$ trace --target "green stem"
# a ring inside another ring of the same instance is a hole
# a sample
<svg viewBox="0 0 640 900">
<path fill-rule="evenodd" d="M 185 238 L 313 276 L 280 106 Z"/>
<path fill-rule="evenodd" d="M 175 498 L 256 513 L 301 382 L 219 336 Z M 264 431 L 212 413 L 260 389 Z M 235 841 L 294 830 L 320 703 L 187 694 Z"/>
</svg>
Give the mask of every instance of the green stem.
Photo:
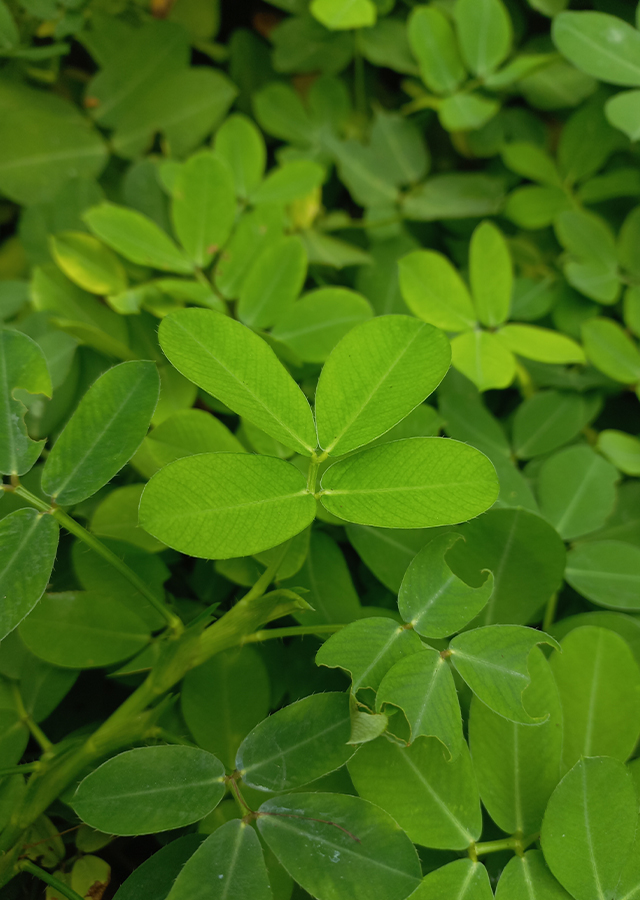
<svg viewBox="0 0 640 900">
<path fill-rule="evenodd" d="M 53 748 L 53 744 L 47 737 L 30 715 L 25 706 L 17 683 L 13 682 L 11 686 L 15 704 L 16 704 L 16 709 L 21 720 L 28 728 L 34 738 L 40 746 L 43 752 L 47 753 Z"/>
<path fill-rule="evenodd" d="M 22 860 L 19 864 L 19 869 L 28 872 L 55 889 L 59 893 L 70 900 L 83 900 L 83 898 L 69 886 L 48 872 L 44 870 L 29 860 Z"/>
<path fill-rule="evenodd" d="M 0 778 L 16 774 L 28 774 L 38 769 L 40 765 L 39 761 L 38 762 L 0 768 Z"/>
<path fill-rule="evenodd" d="M 519 835 L 513 835 L 507 838 L 488 842 L 472 844 L 469 850 L 470 857 L 476 859 L 480 856 L 492 853 L 506 850 L 516 852 L 519 856 L 523 854 L 527 847 L 538 839 L 540 833 L 536 833 L 524 838 Z"/>
<path fill-rule="evenodd" d="M 181 620 L 152 592 L 141 578 L 122 560 L 100 541 L 96 536 L 92 534 L 61 509 L 57 507 L 52 507 L 20 485 L 8 489 L 26 500 L 39 510 L 50 514 L 68 531 L 81 540 L 95 552 L 108 562 L 133 585 L 164 618 L 175 635 L 182 633 L 184 626 Z"/>
<path fill-rule="evenodd" d="M 548 633 L 553 624 L 557 607 L 558 599 L 558 592 L 554 592 L 549 599 L 545 611 L 542 626 L 542 630 Z"/>
<path fill-rule="evenodd" d="M 344 622 L 340 624 L 333 624 L 310 626 L 294 626 L 271 629 L 267 629 L 254 632 L 243 639 L 242 644 L 262 641 L 292 636 L 293 637 L 309 635 L 332 634 L 340 630 L 344 627 Z"/>
<path fill-rule="evenodd" d="M 355 110 L 365 119 L 368 112 L 367 101 L 365 71 L 364 58 L 360 47 L 359 30 L 354 30 L 354 80 Z"/>
<path fill-rule="evenodd" d="M 280 550 L 266 569 L 243 598 L 241 602 L 249 603 L 263 596 L 265 592 L 275 577 L 285 557 L 290 545 L 290 540 L 282 544 Z"/>
</svg>

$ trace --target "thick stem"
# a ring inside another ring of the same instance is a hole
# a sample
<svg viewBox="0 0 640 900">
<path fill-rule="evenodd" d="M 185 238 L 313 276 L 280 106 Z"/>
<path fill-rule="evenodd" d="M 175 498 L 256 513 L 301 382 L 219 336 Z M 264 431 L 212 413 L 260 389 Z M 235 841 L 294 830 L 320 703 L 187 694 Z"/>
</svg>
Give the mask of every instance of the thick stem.
<svg viewBox="0 0 640 900">
<path fill-rule="evenodd" d="M 44 870 L 29 860 L 22 860 L 19 864 L 19 868 L 23 871 L 28 872 L 47 884 L 54 888 L 57 892 L 70 900 L 83 900 L 83 898 L 69 886 L 48 872 Z"/>
<path fill-rule="evenodd" d="M 258 598 L 262 597 L 269 586 L 274 579 L 285 557 L 290 545 L 290 539 L 283 544 L 273 560 L 240 602 L 248 603 Z"/>
<path fill-rule="evenodd" d="M 166 605 L 150 590 L 146 584 L 130 567 L 99 540 L 60 508 L 50 506 L 27 490 L 21 484 L 9 489 L 16 494 L 26 500 L 41 511 L 49 513 L 68 531 L 81 540 L 95 552 L 108 562 L 130 582 L 166 620 L 168 625 L 175 634 L 180 634 L 184 628 L 182 621 L 168 609 Z"/>
</svg>

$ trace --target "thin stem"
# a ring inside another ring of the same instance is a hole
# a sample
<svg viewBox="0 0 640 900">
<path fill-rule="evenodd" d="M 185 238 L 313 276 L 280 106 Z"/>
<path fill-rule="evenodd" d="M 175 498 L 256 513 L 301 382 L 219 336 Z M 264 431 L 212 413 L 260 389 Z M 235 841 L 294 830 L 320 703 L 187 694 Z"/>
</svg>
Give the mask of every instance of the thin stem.
<svg viewBox="0 0 640 900">
<path fill-rule="evenodd" d="M 0 778 L 16 774 L 28 774 L 37 770 L 40 766 L 40 762 L 34 762 L 25 764 L 0 768 Z"/>
<path fill-rule="evenodd" d="M 53 748 L 53 744 L 47 737 L 30 715 L 25 706 L 17 683 L 13 682 L 11 686 L 15 704 L 19 716 L 21 720 L 28 728 L 34 738 L 40 746 L 43 752 L 48 752 Z"/>
<path fill-rule="evenodd" d="M 554 592 L 547 603 L 542 624 L 542 630 L 547 633 L 553 624 L 557 607 L 558 599 L 558 592 Z"/>
<path fill-rule="evenodd" d="M 476 858 L 483 855 L 506 850 L 510 850 L 521 856 L 527 847 L 538 839 L 539 832 L 524 838 L 519 835 L 513 835 L 507 838 L 488 842 L 472 844 Z"/>
<path fill-rule="evenodd" d="M 224 780 L 226 780 L 231 789 L 235 799 L 243 815 L 248 814 L 252 814 L 253 810 L 249 806 L 242 795 L 236 780 L 237 777 L 231 776 Z"/>
<path fill-rule="evenodd" d="M 294 626 L 261 630 L 247 636 L 243 639 L 242 644 L 257 642 L 273 639 L 287 637 L 293 637 L 309 635 L 332 634 L 340 630 L 344 627 L 344 623 L 340 624 L 333 624 L 310 626 Z"/>
<path fill-rule="evenodd" d="M 316 494 L 316 485 L 318 472 L 320 464 L 327 459 L 327 453 L 325 452 L 318 455 L 313 451 L 307 475 L 307 491 L 312 494 Z"/>
<path fill-rule="evenodd" d="M 70 900 L 83 900 L 83 898 L 69 886 L 48 872 L 44 870 L 29 860 L 23 860 L 18 864 L 18 868 L 28 872 L 55 889 L 59 893 Z"/>
<path fill-rule="evenodd" d="M 251 588 L 243 598 L 241 602 L 250 602 L 261 598 L 275 577 L 284 559 L 289 548 L 290 540 L 282 544 L 280 552 L 276 554 L 273 560 Z"/>
<path fill-rule="evenodd" d="M 174 634 L 179 635 L 184 629 L 182 621 L 168 609 L 166 605 L 151 591 L 145 583 L 130 567 L 99 540 L 60 508 L 52 507 L 20 485 L 9 489 L 42 511 L 50 514 L 68 531 L 73 534 L 109 563 L 133 585 L 164 618 Z"/>
</svg>

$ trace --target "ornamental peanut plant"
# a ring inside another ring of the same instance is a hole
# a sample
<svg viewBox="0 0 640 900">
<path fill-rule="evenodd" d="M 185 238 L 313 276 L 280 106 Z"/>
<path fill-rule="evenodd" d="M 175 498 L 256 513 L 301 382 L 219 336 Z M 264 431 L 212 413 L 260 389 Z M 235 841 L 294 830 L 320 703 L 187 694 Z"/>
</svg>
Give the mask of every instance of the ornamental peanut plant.
<svg viewBox="0 0 640 900">
<path fill-rule="evenodd" d="M 640 41 L 635 4 L 547 0 L 282 0 L 230 3 L 225 0 L 0 0 L 0 900 L 637 900 L 640 896 L 640 405 L 640 169 Z"/>
</svg>

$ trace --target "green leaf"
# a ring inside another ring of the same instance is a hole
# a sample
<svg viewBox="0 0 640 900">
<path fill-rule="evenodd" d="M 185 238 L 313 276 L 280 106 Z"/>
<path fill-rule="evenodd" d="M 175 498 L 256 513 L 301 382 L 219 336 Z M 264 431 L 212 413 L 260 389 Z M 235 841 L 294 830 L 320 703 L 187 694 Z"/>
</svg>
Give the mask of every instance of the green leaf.
<svg viewBox="0 0 640 900">
<path fill-rule="evenodd" d="M 569 210 L 558 213 L 554 223 L 557 236 L 560 242 L 568 252 L 569 259 L 563 267 L 568 282 L 583 294 L 603 304 L 611 304 L 616 301 L 620 288 L 617 269 L 617 258 L 614 238 L 609 226 L 604 220 L 592 213 L 579 210 Z"/>
<path fill-rule="evenodd" d="M 58 543 L 58 525 L 51 516 L 39 513 L 32 509 L 19 509 L 0 519 L 0 640 L 12 631 L 28 614 L 35 606 L 42 596 L 49 580 L 55 559 Z"/>
<path fill-rule="evenodd" d="M 20 635 L 27 646 L 35 655 L 54 665 L 76 669 L 104 667 L 132 657 L 146 646 L 150 639 L 150 632 L 144 621 L 137 615 L 112 597 L 88 592 L 69 592 L 46 595 L 20 626 Z"/>
<path fill-rule="evenodd" d="M 426 175 L 430 162 L 428 149 L 418 128 L 408 119 L 401 115 L 390 113 L 381 108 L 376 111 L 370 137 L 370 145 L 376 157 L 389 171 L 389 175 L 398 186 L 415 183 Z M 366 34 L 360 33 L 359 40 Z"/>
<path fill-rule="evenodd" d="M 214 274 L 215 286 L 225 298 L 236 299 L 253 263 L 262 250 L 282 236 L 284 225 L 284 209 L 278 204 L 266 204 L 241 216 L 237 226 L 217 262 Z"/>
<path fill-rule="evenodd" d="M 527 459 L 551 452 L 576 438 L 587 423 L 589 410 L 586 402 L 580 394 L 553 390 L 538 391 L 531 397 L 524 400 L 516 410 L 513 421 L 513 438 L 514 450 L 519 459 Z"/>
<path fill-rule="evenodd" d="M 366 566 L 370 569 L 379 581 L 394 593 L 398 593 L 403 578 L 409 564 L 416 554 L 435 534 L 430 530 L 418 530 L 386 529 L 354 525 L 347 525 L 346 529 L 349 540 Z"/>
<path fill-rule="evenodd" d="M 270 245 L 258 256 L 245 280 L 239 295 L 238 316 L 244 324 L 254 328 L 265 328 L 274 325 L 281 316 L 289 312 L 302 288 L 306 277 L 307 267 L 307 258 L 303 244 L 297 236 L 287 236 Z"/>
<path fill-rule="evenodd" d="M 494 467 L 484 455 L 466 444 L 442 438 L 412 438 L 387 443 L 361 452 L 330 467 L 323 475 L 321 501 L 324 507 L 340 518 L 360 524 L 386 527 L 421 528 L 458 523 L 478 515 L 492 505 L 498 493 L 498 485 Z"/>
<path fill-rule="evenodd" d="M 49 238 L 49 246 L 53 257 L 58 266 L 72 281 L 91 293 L 103 295 L 122 292 L 127 288 L 127 280 L 125 270 L 115 254 L 93 237 L 83 232 L 63 232 Z"/>
<path fill-rule="evenodd" d="M 438 394 L 439 410 L 445 421 L 445 431 L 453 438 L 470 443 L 478 448 L 493 460 L 499 457 L 508 458 L 511 454 L 511 449 L 502 425 L 487 409 L 478 390 L 469 380 L 452 369 L 440 387 Z"/>
<path fill-rule="evenodd" d="M 640 138 L 640 90 L 623 91 L 608 100 L 605 106 L 605 110 L 608 121 L 615 127 L 624 132 L 634 142 Z"/>
<path fill-rule="evenodd" d="M 171 841 L 141 863 L 121 885 L 114 896 L 114 900 L 138 900 L 142 895 L 147 900 L 166 900 L 170 887 L 175 881 L 185 864 L 202 842 L 205 836 L 197 834 L 186 834 Z"/>
<path fill-rule="evenodd" d="M 52 395 L 51 379 L 45 357 L 39 345 L 26 335 L 14 330 L 0 329 L 0 423 L 0 472 L 7 475 L 22 475 L 30 470 L 40 455 L 45 441 L 35 442 L 29 438 L 23 418 L 27 410 L 24 404 L 13 396 L 15 389 L 19 388 L 34 394 Z"/>
<path fill-rule="evenodd" d="M 591 626 L 581 626 L 570 632 L 561 642 L 562 653 L 552 654 L 551 665 L 560 695 L 564 722 L 563 760 L 568 768 L 582 757 L 607 756 L 625 761 L 632 753 L 640 733 L 640 670 L 625 640 L 609 629 Z"/>
<path fill-rule="evenodd" d="M 598 434 L 597 449 L 622 472 L 629 475 L 640 475 L 640 440 L 625 432 L 612 429 L 606 429 Z"/>
<path fill-rule="evenodd" d="M 640 549 L 622 541 L 602 540 L 578 545 L 569 551 L 565 576 L 568 583 L 579 593 L 597 605 L 615 609 L 640 611 Z"/>
<path fill-rule="evenodd" d="M 631 776 L 619 761 L 602 757 L 580 760 L 562 780 L 549 801 L 541 832 L 541 843 L 546 862 L 557 879 L 573 896 L 591 900 L 599 900 L 607 896 L 613 896 L 624 863 L 632 846 L 638 817 L 637 800 Z"/>
<path fill-rule="evenodd" d="M 620 635 L 627 643 L 639 665 L 640 665 L 640 621 L 635 617 L 621 613 L 601 610 L 568 616 L 556 622 L 550 630 L 554 637 L 561 641 L 569 632 L 581 626 L 590 625 L 608 629 Z"/>
<path fill-rule="evenodd" d="M 500 210 L 504 198 L 505 184 L 502 178 L 482 173 L 458 172 L 433 176 L 407 195 L 404 200 L 403 209 L 406 218 L 424 221 L 473 217 L 479 217 L 495 214 Z"/>
<path fill-rule="evenodd" d="M 496 900 L 570 900 L 570 896 L 553 876 L 545 863 L 543 854 L 537 850 L 530 850 L 522 856 L 513 856 L 501 874 L 496 891 Z"/>
<path fill-rule="evenodd" d="M 435 251 L 425 250 L 417 250 L 401 258 L 398 266 L 401 294 L 407 305 L 417 317 L 447 331 L 462 331 L 474 326 L 476 322 L 475 313 L 467 287 L 455 268 L 445 256 Z"/>
<path fill-rule="evenodd" d="M 377 690 L 382 679 L 388 670 L 403 657 L 423 651 L 423 646 L 417 634 L 400 626 L 391 619 L 374 617 L 353 622 L 329 638 L 319 650 L 316 656 L 316 665 L 332 668 L 340 667 L 352 676 L 352 690 L 354 694 L 362 688 Z"/>
<path fill-rule="evenodd" d="M 640 65 L 638 58 L 640 51 L 640 35 L 636 29 L 618 17 L 599 12 L 562 12 L 553 20 L 552 37 L 560 52 L 580 69 L 598 79 L 608 83 L 633 86 L 640 85 Z"/>
<path fill-rule="evenodd" d="M 543 514 L 565 540 L 570 540 L 595 530 L 602 526 L 613 509 L 616 498 L 616 484 L 620 476 L 615 468 L 585 444 L 562 450 L 545 461 L 540 470 L 537 483 L 539 503 Z"/>
<path fill-rule="evenodd" d="M 602 167 L 612 152 L 625 146 L 627 141 L 605 118 L 603 98 L 597 94 L 593 99 L 582 105 L 573 113 L 562 129 L 558 146 L 558 163 L 563 176 L 572 184 L 595 175 Z"/>
<path fill-rule="evenodd" d="M 421 635 L 428 638 L 443 638 L 460 631 L 480 613 L 490 599 L 494 586 L 494 576 L 489 572 L 483 585 L 479 587 L 470 586 L 452 572 L 444 557 L 446 553 L 462 536 L 458 534 L 441 534 L 429 542 L 415 557 L 405 573 L 398 597 L 398 605 L 401 616 Z"/>
<path fill-rule="evenodd" d="M 275 81 L 268 84 L 260 90 L 256 92 L 252 99 L 253 106 L 258 123 L 267 133 L 283 140 L 297 144 L 307 144 L 314 140 L 315 125 L 304 105 L 298 93 L 290 86 L 284 83 Z"/>
<path fill-rule="evenodd" d="M 589 361 L 605 374 L 617 381 L 627 384 L 634 384 L 640 381 L 640 352 L 633 341 L 618 323 L 610 319 L 595 317 L 588 319 L 582 326 L 582 338 L 586 354 Z"/>
<path fill-rule="evenodd" d="M 231 897 L 249 897 L 253 900 L 272 900 L 273 896 L 260 842 L 255 830 L 243 821 L 235 819 L 226 823 L 207 838 L 204 842 L 186 862 L 173 884 L 165 900 L 224 900 Z"/>
<path fill-rule="evenodd" d="M 111 479 L 127 462 L 141 443 L 146 433 L 158 399 L 159 379 L 155 363 L 135 361 L 123 363 L 108 370 L 96 381 L 82 399 L 51 451 L 43 468 L 42 490 L 64 506 L 78 503 L 92 495 Z"/>
<path fill-rule="evenodd" d="M 452 361 L 453 365 L 476 385 L 480 391 L 508 387 L 514 379 L 516 372 L 516 362 L 513 355 L 494 333 L 478 330 L 473 330 L 457 336 L 451 341 Z"/>
<path fill-rule="evenodd" d="M 430 872 L 424 879 L 419 889 L 411 895 L 411 900 L 429 900 L 436 897 L 448 898 L 454 897 L 458 900 L 491 900 L 493 895 L 486 867 L 482 863 L 473 862 L 469 859 L 459 859 Z"/>
<path fill-rule="evenodd" d="M 482 78 L 494 71 L 509 53 L 511 46 L 511 22 L 508 11 L 500 0 L 463 0 L 455 6 L 455 17 L 458 38 L 462 55 L 468 68 L 477 76 Z"/>
<path fill-rule="evenodd" d="M 559 213 L 570 208 L 570 203 L 565 192 L 558 188 L 528 185 L 516 189 L 510 193 L 505 202 L 504 211 L 505 216 L 520 227 L 533 230 L 543 228 L 552 224 Z"/>
<path fill-rule="evenodd" d="M 410 50 L 405 21 L 392 17 L 382 18 L 372 27 L 360 32 L 359 41 L 363 55 L 367 60 L 375 65 L 385 67 L 404 74 L 418 75 L 418 68 Z"/>
<path fill-rule="evenodd" d="M 360 617 L 362 608 L 345 559 L 339 546 L 328 533 L 313 530 L 309 544 L 309 550 L 301 569 L 284 582 L 283 586 L 295 591 L 298 588 L 304 588 L 306 592 L 304 596 L 312 609 L 296 612 L 295 617 L 300 623 L 306 625 L 344 623 L 349 623 Z"/>
<path fill-rule="evenodd" d="M 342 30 L 369 27 L 375 24 L 377 13 L 376 8 L 372 0 L 312 0 L 310 10 L 314 17 L 326 27 L 332 30 Z"/>
<path fill-rule="evenodd" d="M 197 748 L 175 745 L 160 745 L 129 750 L 109 759 L 81 781 L 72 799 L 73 808 L 83 821 L 95 828 L 109 834 L 124 835 L 149 834 L 183 827 L 198 821 L 214 809 L 224 795 L 224 766 L 213 755 Z"/>
<path fill-rule="evenodd" d="M 475 229 L 471 238 L 469 253 L 470 279 L 474 305 L 480 322 L 490 328 L 500 325 L 508 318 L 513 286 L 513 267 L 507 243 L 500 230 L 489 221 L 485 221 Z"/>
<path fill-rule="evenodd" d="M 5 3 L 1 1 L 0 6 L 0 51 L 10 50 L 19 44 L 20 38 L 18 30 L 11 13 Z"/>
<path fill-rule="evenodd" d="M 546 721 L 535 726 L 519 724 L 505 719 L 487 707 L 476 697 L 472 698 L 469 720 L 469 742 L 483 804 L 496 824 L 510 835 L 516 832 L 526 835 L 539 831 L 548 800 L 560 779 L 563 736 L 561 703 L 550 666 L 540 649 L 534 648 L 527 659 L 532 682 L 525 692 L 524 699 L 530 712 L 537 716 L 550 715 Z"/>
<path fill-rule="evenodd" d="M 211 414 L 199 409 L 183 409 L 165 419 L 150 432 L 143 442 L 143 448 L 154 465 L 158 469 L 177 459 L 201 453 L 226 451 L 231 452 L 244 452 L 244 448 L 240 442 L 228 428 Z"/>
<path fill-rule="evenodd" d="M 217 156 L 226 162 L 232 171 L 236 192 L 239 197 L 246 200 L 257 187 L 263 178 L 266 162 L 266 148 L 263 136 L 252 120 L 240 113 L 234 113 L 225 120 L 216 133 L 214 143 L 214 149 Z"/>
<path fill-rule="evenodd" d="M 403 900 L 419 885 L 420 867 L 416 851 L 406 835 L 388 814 L 373 804 L 354 796 L 326 793 L 296 794 L 289 797 L 275 798 L 264 803 L 259 809 L 258 828 L 264 840 L 287 871 L 303 888 L 320 900 Z"/>
<path fill-rule="evenodd" d="M 455 544 L 447 554 L 448 564 L 456 574 L 469 584 L 480 585 L 484 579 L 483 570 L 489 569 L 494 575 L 494 589 L 486 608 L 479 621 L 483 624 L 504 623 L 524 624 L 528 623 L 561 585 L 566 561 L 566 552 L 562 541 L 555 530 L 541 517 L 523 509 L 493 509 L 483 516 L 459 529 L 465 541 Z"/>
<path fill-rule="evenodd" d="M 272 169 L 262 182 L 251 195 L 251 201 L 256 206 L 274 203 L 283 204 L 290 203 L 297 199 L 306 197 L 321 186 L 326 176 L 324 167 L 311 160 L 302 159 L 285 162 L 282 166 Z"/>
<path fill-rule="evenodd" d="M 368 301 L 356 292 L 340 287 L 328 287 L 318 289 L 306 294 L 278 319 L 271 331 L 273 337 L 289 346 L 303 361 L 321 363 L 325 361 L 338 342 L 355 326 L 371 318 L 373 311 Z"/>
<path fill-rule="evenodd" d="M 450 131 L 475 130 L 480 128 L 498 113 L 500 106 L 498 102 L 476 93 L 460 92 L 443 99 L 438 107 L 438 116 L 443 127 Z"/>
<path fill-rule="evenodd" d="M 148 552 L 155 553 L 165 549 L 163 544 L 157 541 L 141 529 L 138 524 L 138 509 L 140 498 L 144 484 L 132 484 L 119 487 L 112 491 L 100 501 L 91 518 L 91 531 L 97 535 L 110 538 L 117 538 L 131 545 Z"/>
<path fill-rule="evenodd" d="M 378 689 L 376 699 L 376 710 L 389 713 L 388 705 L 398 707 L 404 713 L 410 729 L 410 740 L 406 743 L 411 744 L 421 737 L 436 737 L 446 749 L 450 760 L 459 756 L 463 742 L 462 722 L 456 689 L 450 667 L 438 651 L 429 648 L 424 651 L 403 658 L 386 673 Z M 394 732 L 394 721 L 390 720 L 389 731 Z"/>
<path fill-rule="evenodd" d="M 510 351 L 526 358 L 550 364 L 563 364 L 582 363 L 586 362 L 583 350 L 574 340 L 567 336 L 549 329 L 523 324 L 506 324 L 498 330 L 497 335 Z"/>
<path fill-rule="evenodd" d="M 551 187 L 562 188 L 562 179 L 554 161 L 545 149 L 536 144 L 523 141 L 515 141 L 507 144 L 502 148 L 501 155 L 504 163 L 513 171 L 529 179 Z"/>
<path fill-rule="evenodd" d="M 408 33 L 410 45 L 414 55 L 418 61 L 421 76 L 428 88 L 436 93 L 450 94 L 454 92 L 466 77 L 466 72 L 460 56 L 452 24 L 445 14 L 437 8 L 424 6 L 416 9 L 411 13 L 408 23 Z"/>
<path fill-rule="evenodd" d="M 460 754 L 452 761 L 447 761 L 441 743 L 434 738 L 422 738 L 405 748 L 383 736 L 375 741 L 362 746 L 347 766 L 353 782 L 360 795 L 371 800 L 391 814 L 414 842 L 427 847 L 442 849 L 464 850 L 481 835 L 482 825 L 479 794 L 467 744 L 462 742 Z"/>
<path fill-rule="evenodd" d="M 200 268 L 205 268 L 210 262 L 214 254 L 225 244 L 234 223 L 236 208 L 234 180 L 230 166 L 223 160 L 208 151 L 201 151 L 190 158 L 181 166 L 174 185 L 171 212 L 175 233 L 190 259 Z M 182 272 L 191 270 L 187 267 L 175 269 Z M 162 250 L 162 257 L 167 253 L 167 249 Z M 171 252 L 175 255 L 176 249 L 172 248 Z M 172 268 L 164 264 L 161 268 Z M 149 264 L 157 266 L 152 260 Z"/>
<path fill-rule="evenodd" d="M 314 421 L 307 399 L 266 343 L 242 324 L 212 311 L 189 309 L 170 314 L 161 323 L 159 335 L 162 348 L 173 365 L 190 380 L 219 399 L 235 412 L 247 418 L 278 441 L 304 455 L 310 455 L 317 443 Z"/>
<path fill-rule="evenodd" d="M 306 697 L 279 710 L 256 726 L 240 745 L 236 760 L 236 767 L 245 783 L 257 789 L 279 793 L 302 786 L 344 765 L 354 753 L 354 748 L 348 745 L 350 730 L 349 697 L 343 693 L 321 693 Z"/>
<path fill-rule="evenodd" d="M 330 355 L 321 373 L 316 393 L 316 415 L 319 445 L 328 453 L 337 457 L 369 442 L 387 431 L 430 395 L 444 377 L 450 362 L 450 353 L 447 339 L 441 331 L 407 316 L 383 316 L 364 323 L 353 329 L 339 342 Z M 345 391 L 346 382 L 350 390 Z"/>
<path fill-rule="evenodd" d="M 558 648 L 556 640 L 543 632 L 517 625 L 492 625 L 459 634 L 450 644 L 452 663 L 477 697 L 492 710 L 510 721 L 530 725 L 546 720 L 549 710 L 531 715 L 523 704 L 523 694 L 531 682 L 531 676 L 528 666 L 528 657 L 531 650 L 539 644 L 545 643 Z"/>
<path fill-rule="evenodd" d="M 93 233 L 110 247 L 132 262 L 157 269 L 189 275 L 193 272 L 194 265 L 155 222 L 135 210 L 105 202 L 88 210 L 83 217 Z"/>
<path fill-rule="evenodd" d="M 181 693 L 181 709 L 186 723 L 199 746 L 215 754 L 229 769 L 233 770 L 236 751 L 245 737 L 269 713 L 270 701 L 269 673 L 259 653 L 251 646 L 226 650 L 216 655 L 203 664 L 189 671 L 183 681 Z"/>
<path fill-rule="evenodd" d="M 167 545 L 190 555 L 207 559 L 221 559 L 251 555 L 279 544 L 303 530 L 315 518 L 315 502 L 312 494 L 307 492 L 304 476 L 287 462 L 270 457 L 231 453 L 209 453 L 178 459 L 161 470 L 150 480 L 142 496 L 140 507 L 140 523 L 144 529 Z"/>
<path fill-rule="evenodd" d="M 58 190 L 72 178 L 93 178 L 100 174 L 107 162 L 107 149 L 105 143 L 88 120 L 73 104 L 49 91 L 29 87 L 18 79 L 0 79 L 0 191 L 16 203 L 31 205 L 52 199 Z"/>
</svg>

